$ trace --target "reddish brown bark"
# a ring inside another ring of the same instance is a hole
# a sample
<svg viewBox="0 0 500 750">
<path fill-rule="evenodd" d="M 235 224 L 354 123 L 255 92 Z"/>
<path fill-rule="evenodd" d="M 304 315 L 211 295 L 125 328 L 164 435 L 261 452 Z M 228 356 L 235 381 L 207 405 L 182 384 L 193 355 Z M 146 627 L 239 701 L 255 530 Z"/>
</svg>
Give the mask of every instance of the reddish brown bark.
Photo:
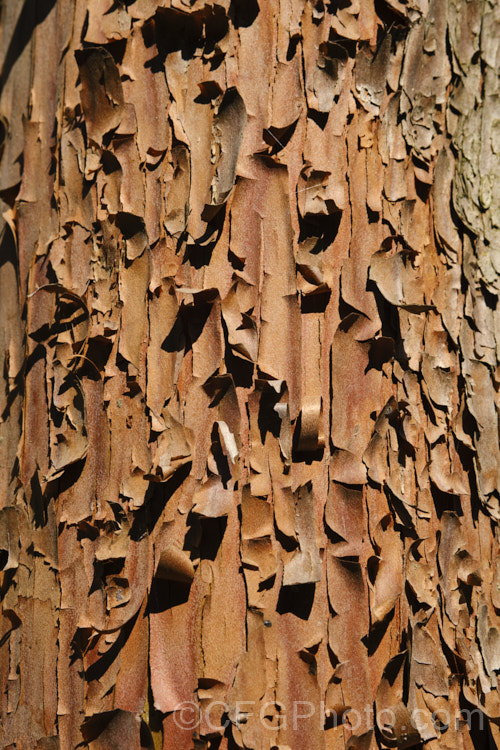
<svg viewBox="0 0 500 750">
<path fill-rule="evenodd" d="M 498 110 L 500 11 L 491 0 L 346 0 L 192 0 L 5 1 L 2 6 L 0 195 L 2 202 L 0 281 L 2 387 L 0 391 L 1 745 L 10 748 L 300 749 L 473 748 L 498 746 L 500 645 L 498 362 L 500 116 Z"/>
</svg>

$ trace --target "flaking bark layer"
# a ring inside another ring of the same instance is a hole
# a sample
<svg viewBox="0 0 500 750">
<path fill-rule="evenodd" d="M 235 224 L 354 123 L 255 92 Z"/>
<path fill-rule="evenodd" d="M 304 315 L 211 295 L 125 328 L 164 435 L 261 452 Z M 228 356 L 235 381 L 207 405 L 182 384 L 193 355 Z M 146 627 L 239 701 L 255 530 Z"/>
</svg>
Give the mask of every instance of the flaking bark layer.
<svg viewBox="0 0 500 750">
<path fill-rule="evenodd" d="M 500 747 L 499 379 L 500 343 L 500 5 L 492 0 L 134 0 L 3 0 L 1 13 L 0 496 L 0 719 L 1 747 L 24 749 L 284 750 Z"/>
</svg>

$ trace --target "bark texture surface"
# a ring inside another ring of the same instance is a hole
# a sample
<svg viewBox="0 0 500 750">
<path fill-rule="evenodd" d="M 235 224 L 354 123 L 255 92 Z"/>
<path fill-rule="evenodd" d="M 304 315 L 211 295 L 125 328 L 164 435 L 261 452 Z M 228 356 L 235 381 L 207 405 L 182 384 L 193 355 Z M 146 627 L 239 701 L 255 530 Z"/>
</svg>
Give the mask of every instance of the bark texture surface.
<svg viewBox="0 0 500 750">
<path fill-rule="evenodd" d="M 500 353 L 500 5 L 493 0 L 135 0 L 3 0 L 1 14 L 1 122 L 0 391 L 1 745 L 8 748 L 119 750 L 343 749 L 500 747 L 499 369 Z M 186 701 L 201 707 L 195 728 L 179 707 Z M 470 727 L 459 710 L 475 711 Z"/>
</svg>

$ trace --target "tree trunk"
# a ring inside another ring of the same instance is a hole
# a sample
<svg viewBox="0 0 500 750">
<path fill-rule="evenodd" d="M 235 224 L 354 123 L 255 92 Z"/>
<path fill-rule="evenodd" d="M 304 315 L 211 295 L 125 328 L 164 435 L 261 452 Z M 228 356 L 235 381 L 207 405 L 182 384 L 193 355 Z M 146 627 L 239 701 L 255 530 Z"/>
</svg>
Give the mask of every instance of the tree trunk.
<svg viewBox="0 0 500 750">
<path fill-rule="evenodd" d="M 3 0 L 1 36 L 1 251 L 0 552 L 2 608 L 0 658 L 2 747 L 23 749 L 308 750 L 500 747 L 500 535 L 499 369 L 500 353 L 500 6 L 493 0 L 132 0 Z"/>
</svg>

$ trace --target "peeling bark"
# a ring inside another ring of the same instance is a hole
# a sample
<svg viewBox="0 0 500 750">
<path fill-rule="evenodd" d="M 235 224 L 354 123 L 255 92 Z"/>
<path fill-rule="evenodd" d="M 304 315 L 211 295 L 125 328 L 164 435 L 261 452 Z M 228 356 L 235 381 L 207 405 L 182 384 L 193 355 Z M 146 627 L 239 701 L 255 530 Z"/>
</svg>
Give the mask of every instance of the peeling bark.
<svg viewBox="0 0 500 750">
<path fill-rule="evenodd" d="M 91 0 L 3 1 L 0 49 L 0 317 L 0 586 L 2 606 L 0 657 L 2 748 L 263 749 L 500 748 L 500 534 L 500 441 L 499 437 L 500 289 L 500 6 L 492 0 L 371 0 L 336 2 L 285 0 Z"/>
</svg>

